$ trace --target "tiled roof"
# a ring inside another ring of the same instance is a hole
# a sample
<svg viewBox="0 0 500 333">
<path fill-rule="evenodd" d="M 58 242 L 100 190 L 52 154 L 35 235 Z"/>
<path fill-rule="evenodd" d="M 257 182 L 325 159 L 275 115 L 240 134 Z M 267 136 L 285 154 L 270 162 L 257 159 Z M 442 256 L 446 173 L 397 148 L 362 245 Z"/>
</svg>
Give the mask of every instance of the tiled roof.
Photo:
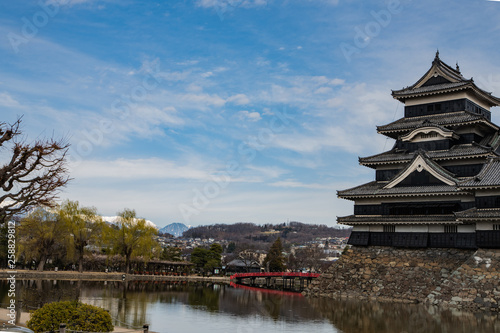
<svg viewBox="0 0 500 333">
<path fill-rule="evenodd" d="M 465 158 L 475 156 L 479 156 L 492 154 L 492 149 L 475 144 L 464 144 L 460 145 L 456 145 L 447 150 L 428 151 L 427 154 L 431 159 L 438 160 L 461 158 Z M 367 157 L 359 158 L 359 163 L 363 165 L 394 163 L 404 163 L 410 161 L 414 157 L 417 152 L 416 151 L 409 153 L 408 152 L 394 149 L 390 151 Z"/>
<path fill-rule="evenodd" d="M 382 223 L 401 224 L 427 224 L 435 222 L 442 223 L 446 223 L 446 222 L 455 224 L 459 223 L 453 214 L 449 214 L 447 215 L 379 215 L 375 216 L 365 215 L 352 215 L 344 217 L 338 217 L 337 219 L 338 223 L 355 224 L 378 224 Z"/>
<path fill-rule="evenodd" d="M 407 196 L 430 195 L 446 194 L 451 195 L 458 194 L 469 194 L 459 190 L 456 186 L 446 185 L 447 184 L 439 185 L 416 186 L 400 187 L 396 186 L 396 187 L 384 189 L 383 187 L 388 184 L 385 182 L 381 182 L 374 181 L 349 189 L 338 191 L 337 194 L 340 198 L 351 199 L 362 197 L 371 197 L 375 196 L 379 197 L 390 196 Z"/>
<path fill-rule="evenodd" d="M 395 91 L 393 91 L 393 96 L 397 98 L 401 96 L 426 93 L 434 92 L 438 92 L 444 90 L 454 90 L 461 87 L 466 87 L 470 85 L 472 81 L 466 80 L 467 81 L 457 82 L 443 83 L 434 85 L 424 86 L 417 88 L 412 88 L 410 87 Z"/>
<path fill-rule="evenodd" d="M 451 127 L 469 123 L 484 122 L 489 123 L 485 118 L 480 115 L 465 111 L 461 111 L 459 112 L 455 112 L 440 114 L 415 117 L 405 117 L 383 126 L 377 126 L 377 131 L 383 134 L 393 132 L 408 132 L 418 127 L 429 126 L 430 123 L 442 126 L 451 126 Z"/>
<path fill-rule="evenodd" d="M 485 164 L 483 168 L 477 176 L 470 178 L 470 179 L 460 183 L 459 185 L 461 188 L 490 187 L 500 187 L 500 158 L 490 159 L 492 160 Z"/>
<path fill-rule="evenodd" d="M 458 220 L 462 220 L 465 221 L 469 219 L 492 219 L 496 220 L 500 219 L 500 208 L 494 208 L 482 209 L 472 208 L 467 210 L 459 212 L 456 212 L 455 215 Z"/>
<path fill-rule="evenodd" d="M 500 99 L 494 96 L 489 92 L 483 90 L 476 85 L 472 79 L 469 80 L 462 76 L 458 67 L 455 69 L 445 63 L 439 58 L 439 54 L 436 52 L 436 56 L 429 70 L 414 84 L 408 87 L 399 90 L 395 90 L 392 92 L 392 96 L 397 99 L 403 101 L 408 98 L 416 97 L 424 95 L 428 95 L 451 92 L 459 90 L 468 89 L 481 98 L 489 102 L 492 106 L 496 106 L 500 104 Z M 444 80 L 430 85 L 431 80 L 438 76 L 442 77 Z"/>
</svg>

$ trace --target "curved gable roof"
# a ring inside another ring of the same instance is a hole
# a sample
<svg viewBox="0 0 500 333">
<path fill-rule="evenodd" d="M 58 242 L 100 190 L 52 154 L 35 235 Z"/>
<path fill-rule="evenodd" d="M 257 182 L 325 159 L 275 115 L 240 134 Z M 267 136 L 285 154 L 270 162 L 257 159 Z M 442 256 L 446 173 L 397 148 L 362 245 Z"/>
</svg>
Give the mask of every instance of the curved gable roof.
<svg viewBox="0 0 500 333">
<path fill-rule="evenodd" d="M 420 172 L 424 170 L 430 173 L 431 175 L 447 185 L 452 186 L 456 185 L 457 181 L 453 174 L 448 171 L 440 166 L 429 158 L 423 151 L 418 151 L 408 166 L 395 176 L 388 184 L 383 187 L 386 189 L 393 188 L 404 180 L 409 176 L 415 171 Z"/>
<path fill-rule="evenodd" d="M 400 137 L 400 140 L 405 141 L 413 141 L 418 134 L 428 134 L 434 132 L 442 138 L 446 138 L 447 139 L 451 138 L 458 139 L 458 135 L 453 131 L 442 126 L 436 125 L 431 123 L 427 123 L 417 127 L 413 130 L 407 134 Z"/>
</svg>

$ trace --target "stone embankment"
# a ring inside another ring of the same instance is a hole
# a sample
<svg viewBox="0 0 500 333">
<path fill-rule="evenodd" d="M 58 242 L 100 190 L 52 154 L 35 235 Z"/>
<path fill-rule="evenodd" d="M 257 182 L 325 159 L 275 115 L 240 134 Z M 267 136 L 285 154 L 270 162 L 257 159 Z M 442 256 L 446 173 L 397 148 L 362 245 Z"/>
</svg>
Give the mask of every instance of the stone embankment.
<svg viewBox="0 0 500 333">
<path fill-rule="evenodd" d="M 30 270 L 17 270 L 15 274 L 14 273 L 16 279 L 35 279 L 62 280 L 113 281 L 186 281 L 195 282 L 230 283 L 230 277 L 205 277 L 193 275 L 183 276 L 144 275 L 129 274 L 121 273 L 89 272 L 85 272 L 81 273 L 72 271 L 44 271 L 42 272 Z M 8 278 L 12 275 L 12 271 L 4 270 L 0 270 L 0 278 L 4 279 Z"/>
<path fill-rule="evenodd" d="M 422 302 L 455 306 L 464 308 L 489 309 L 498 311 L 500 302 L 500 250 L 493 250 L 425 249 L 401 249 L 389 247 L 353 247 L 345 252 L 339 260 L 335 263 L 323 274 L 311 284 L 304 294 L 311 297 L 341 297 L 367 299 L 372 299 L 382 301 L 416 303 Z"/>
</svg>

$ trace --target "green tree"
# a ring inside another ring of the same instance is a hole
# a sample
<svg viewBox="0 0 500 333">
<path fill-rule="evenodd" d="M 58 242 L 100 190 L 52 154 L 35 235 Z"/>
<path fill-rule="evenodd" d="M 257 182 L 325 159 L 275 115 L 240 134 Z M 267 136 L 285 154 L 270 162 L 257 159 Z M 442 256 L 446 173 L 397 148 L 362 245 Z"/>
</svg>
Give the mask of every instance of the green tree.
<svg viewBox="0 0 500 333">
<path fill-rule="evenodd" d="M 177 262 L 178 261 L 182 261 L 182 250 L 178 247 L 169 246 L 164 248 L 163 249 L 161 253 L 160 258 L 160 259 L 169 261 L 173 261 Z"/>
<path fill-rule="evenodd" d="M 108 241 L 113 253 L 121 255 L 125 257 L 125 270 L 128 274 L 130 270 L 130 264 L 131 258 L 142 257 L 146 261 L 153 257 L 155 253 L 159 248 L 159 243 L 153 238 L 158 232 L 156 228 L 147 224 L 145 220 L 137 218 L 135 210 L 126 209 L 118 213 L 119 217 L 118 225 L 107 228 L 105 232 L 105 239 Z"/>
<path fill-rule="evenodd" d="M 208 249 L 203 248 L 199 247 L 195 247 L 197 248 L 194 248 L 191 254 L 191 261 L 199 271 L 203 272 L 204 270 L 205 264 L 207 263 L 208 259 Z"/>
<path fill-rule="evenodd" d="M 283 251 L 283 245 L 279 236 L 276 241 L 272 244 L 264 261 L 264 264 L 270 272 L 281 272 L 285 270 L 285 259 L 282 253 Z"/>
<path fill-rule="evenodd" d="M 59 215 L 37 207 L 37 209 L 21 220 L 20 226 L 18 230 L 19 243 L 19 254 L 24 256 L 25 260 L 34 260 L 38 262 L 37 270 L 44 271 L 44 266 L 48 258 L 63 254 L 66 250 L 64 246 L 64 236 L 67 232 L 66 226 L 61 220 Z"/>
<path fill-rule="evenodd" d="M 234 242 L 230 242 L 227 247 L 227 253 L 234 253 L 236 249 L 236 243 Z"/>
<path fill-rule="evenodd" d="M 63 203 L 59 209 L 59 214 L 61 221 L 65 224 L 69 234 L 67 238 L 68 246 L 68 258 L 74 259 L 78 262 L 79 272 L 83 272 L 83 260 L 86 246 L 96 242 L 101 234 L 104 223 L 101 218 L 97 213 L 97 209 L 94 207 L 80 207 L 78 201 L 70 201 L 68 200 Z"/>
<path fill-rule="evenodd" d="M 213 243 L 209 249 L 198 247 L 194 249 L 191 254 L 191 262 L 196 265 L 194 266 L 199 270 L 203 272 L 212 272 L 216 268 L 221 267 L 221 255 L 223 250 L 221 245 L 217 243 Z"/>
<path fill-rule="evenodd" d="M 208 271 L 213 272 L 215 268 L 217 268 L 221 267 L 221 260 L 223 249 L 221 245 L 217 243 L 213 243 L 210 247 L 207 254 L 207 261 L 205 264 L 205 270 Z"/>
</svg>

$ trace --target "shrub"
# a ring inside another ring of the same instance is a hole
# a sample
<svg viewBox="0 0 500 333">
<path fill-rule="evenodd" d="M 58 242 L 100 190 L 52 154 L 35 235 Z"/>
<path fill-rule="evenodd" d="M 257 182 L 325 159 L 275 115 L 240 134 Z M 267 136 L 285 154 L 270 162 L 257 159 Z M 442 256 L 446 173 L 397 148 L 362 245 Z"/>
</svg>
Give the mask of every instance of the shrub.
<svg viewBox="0 0 500 333">
<path fill-rule="evenodd" d="M 27 324 L 28 328 L 36 332 L 58 332 L 60 323 L 66 323 L 67 329 L 71 330 L 93 332 L 108 332 L 113 331 L 112 319 L 108 312 L 101 308 L 83 303 L 78 301 L 64 301 L 45 304 L 42 308 L 38 309 L 31 313 L 31 317 Z"/>
</svg>

